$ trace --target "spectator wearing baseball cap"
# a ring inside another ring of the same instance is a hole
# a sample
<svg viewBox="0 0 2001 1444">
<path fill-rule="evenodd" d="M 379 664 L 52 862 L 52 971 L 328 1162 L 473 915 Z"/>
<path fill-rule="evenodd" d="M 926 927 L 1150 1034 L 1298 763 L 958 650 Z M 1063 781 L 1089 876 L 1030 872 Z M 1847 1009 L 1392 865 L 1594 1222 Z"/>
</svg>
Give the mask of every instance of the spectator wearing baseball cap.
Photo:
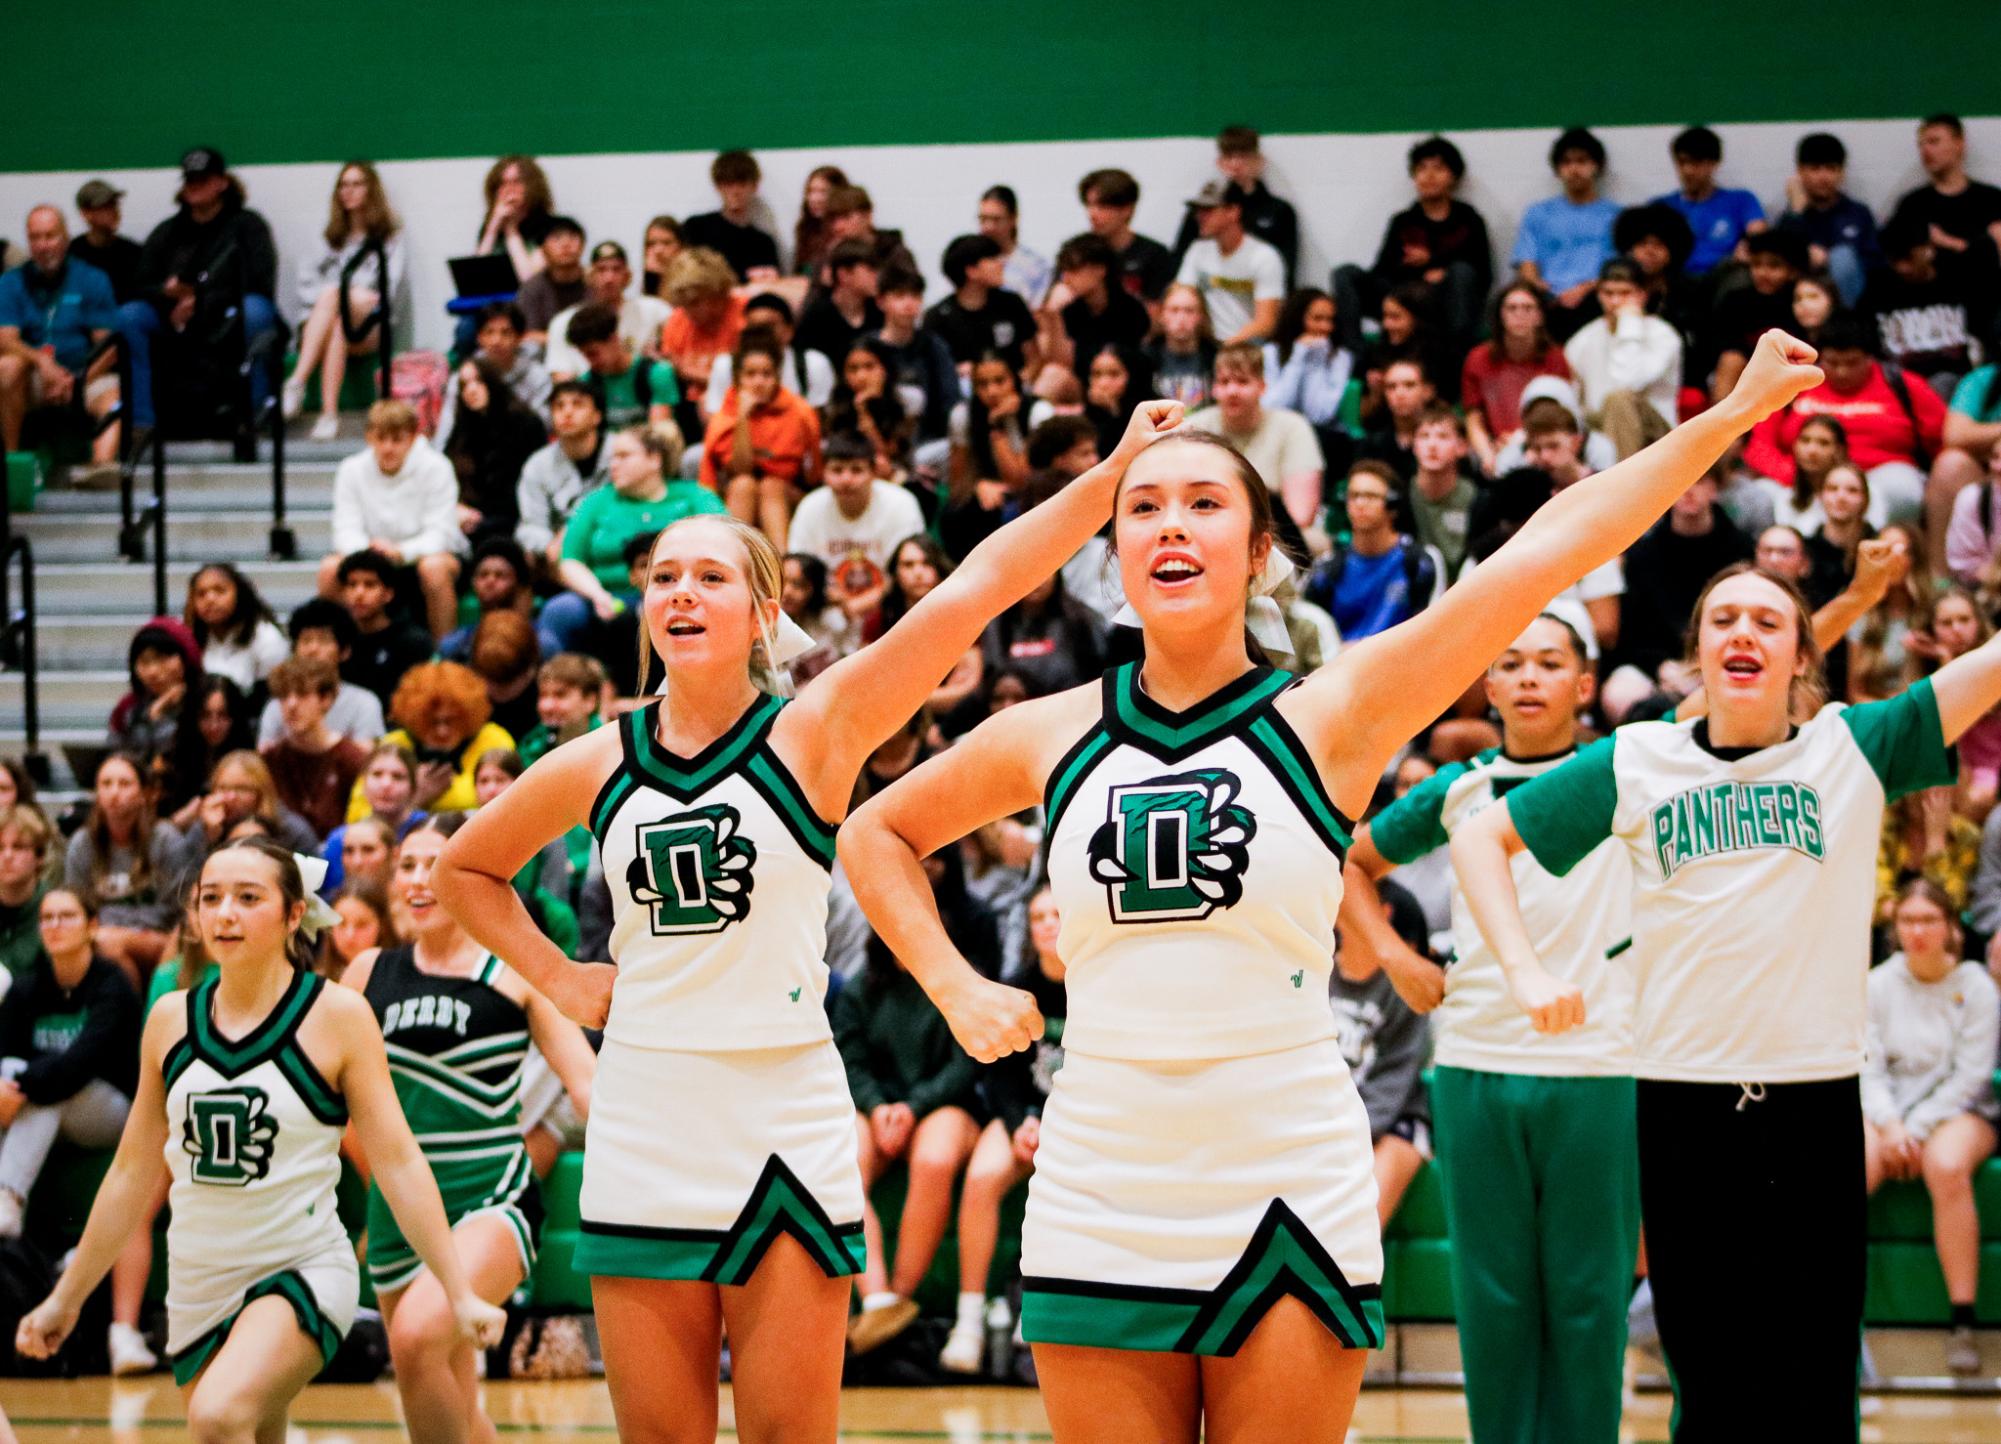
<svg viewBox="0 0 2001 1444">
<path fill-rule="evenodd" d="M 1197 224 L 1198 238 L 1186 249 L 1176 281 L 1192 286 L 1202 295 L 1217 339 L 1224 344 L 1262 342 L 1273 334 L 1286 290 L 1286 264 L 1277 248 L 1248 234 L 1243 221 L 1242 202 L 1232 197 L 1229 185 L 1219 177 L 1204 183 L 1186 203 Z"/>
<path fill-rule="evenodd" d="M 1217 136 L 1216 167 L 1226 181 L 1226 195 L 1238 204 L 1246 232 L 1277 249 L 1285 261 L 1287 289 L 1291 290 L 1298 251 L 1298 223 L 1294 207 L 1272 193 L 1263 180 L 1267 162 L 1262 153 L 1260 134 L 1250 126 L 1226 126 Z M 1191 209 L 1186 215 L 1174 248 L 1176 256 L 1183 256 L 1198 237 L 1197 213 Z"/>
<path fill-rule="evenodd" d="M 195 147 L 182 156 L 178 211 L 152 231 L 142 249 L 134 298 L 120 308 L 120 326 L 130 353 L 134 395 L 131 399 L 133 422 L 142 427 L 154 426 L 153 354 L 156 343 L 170 336 L 180 351 L 204 358 L 211 373 L 232 376 L 241 357 L 233 349 L 273 330 L 277 321 L 274 303 L 277 263 L 272 234 L 264 218 L 247 207 L 245 190 L 214 147 Z M 261 407 L 268 396 L 269 380 L 260 366 L 251 375 L 253 406 Z M 238 307 L 241 313 L 241 343 L 235 337 Z"/>
<path fill-rule="evenodd" d="M 629 292 L 634 277 L 625 248 L 618 241 L 606 239 L 592 248 L 585 274 L 585 301 L 568 307 L 550 320 L 544 361 L 551 378 L 562 379 L 582 374 L 589 365 L 567 338 L 568 325 L 582 304 L 596 302 L 615 309 L 618 315 L 617 335 L 626 340 L 635 354 L 655 354 L 661 327 L 672 313 L 672 306 L 654 297 Z"/>
<path fill-rule="evenodd" d="M 124 193 L 100 178 L 83 184 L 75 196 L 75 205 L 87 231 L 71 241 L 71 254 L 97 268 L 110 280 L 116 302 L 121 304 L 135 297 L 142 248 L 139 243 L 119 233 L 122 218 L 120 204 Z"/>
</svg>

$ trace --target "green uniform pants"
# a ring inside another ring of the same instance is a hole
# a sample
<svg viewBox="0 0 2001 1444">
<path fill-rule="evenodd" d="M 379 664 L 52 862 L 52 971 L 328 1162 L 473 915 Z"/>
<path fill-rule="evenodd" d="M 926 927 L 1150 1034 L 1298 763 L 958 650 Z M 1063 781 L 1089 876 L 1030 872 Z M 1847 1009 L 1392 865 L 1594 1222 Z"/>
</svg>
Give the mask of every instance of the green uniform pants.
<svg viewBox="0 0 2001 1444">
<path fill-rule="evenodd" d="M 1630 1077 L 1545 1077 L 1440 1067 L 1432 1085 L 1434 1136 L 1452 1248 L 1452 1282 L 1474 1444 L 1611 1444 L 1619 1438 L 1627 1310 L 1637 1252 L 1640 1221 L 1634 1083 Z"/>
</svg>

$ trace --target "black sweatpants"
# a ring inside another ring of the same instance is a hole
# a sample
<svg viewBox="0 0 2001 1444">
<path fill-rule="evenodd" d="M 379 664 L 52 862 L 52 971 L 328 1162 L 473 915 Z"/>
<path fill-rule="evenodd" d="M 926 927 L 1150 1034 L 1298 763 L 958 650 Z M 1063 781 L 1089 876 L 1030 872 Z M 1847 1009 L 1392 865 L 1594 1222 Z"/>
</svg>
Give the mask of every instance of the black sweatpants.
<svg viewBox="0 0 2001 1444">
<path fill-rule="evenodd" d="M 1716 1444 L 1794 1439 L 1822 1444 L 1859 1438 L 1857 1386 L 1866 1265 L 1866 1196 L 1859 1080 L 1854 1079 L 1754 1086 L 1639 1080 L 1637 1102 L 1642 1219 L 1661 1343 L 1675 1387 L 1674 1444 Z"/>
</svg>

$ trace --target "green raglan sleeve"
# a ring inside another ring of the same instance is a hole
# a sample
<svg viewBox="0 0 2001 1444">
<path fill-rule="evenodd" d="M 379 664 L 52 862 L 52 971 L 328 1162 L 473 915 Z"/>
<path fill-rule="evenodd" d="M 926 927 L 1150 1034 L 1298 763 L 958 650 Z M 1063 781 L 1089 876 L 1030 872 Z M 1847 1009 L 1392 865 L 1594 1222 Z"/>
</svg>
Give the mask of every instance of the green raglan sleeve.
<svg viewBox="0 0 2001 1444">
<path fill-rule="evenodd" d="M 1957 780 L 1958 768 L 1953 751 L 1944 741 L 1942 724 L 1931 679 L 1920 679 L 1895 697 L 1843 709 L 1841 715 L 1855 742 L 1879 778 L 1889 801 L 1930 787 L 1950 785 Z"/>
<path fill-rule="evenodd" d="M 1512 790 L 1505 799 L 1512 822 L 1532 855 L 1547 872 L 1561 877 L 1612 834 L 1618 797 L 1614 763 L 1615 734 L 1590 745 L 1569 761 Z"/>
<path fill-rule="evenodd" d="M 1433 774 L 1376 814 L 1368 824 L 1371 839 L 1384 860 L 1400 865 L 1414 861 L 1450 842 L 1442 823 L 1442 810 L 1451 784 L 1468 770 L 1464 763 L 1454 763 Z"/>
</svg>

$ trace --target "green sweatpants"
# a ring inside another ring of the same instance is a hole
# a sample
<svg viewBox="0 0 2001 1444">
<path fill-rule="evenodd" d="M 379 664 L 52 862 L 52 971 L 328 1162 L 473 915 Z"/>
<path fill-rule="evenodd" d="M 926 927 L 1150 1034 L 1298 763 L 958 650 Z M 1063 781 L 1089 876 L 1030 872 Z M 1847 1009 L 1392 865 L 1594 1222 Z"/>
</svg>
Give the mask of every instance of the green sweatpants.
<svg viewBox="0 0 2001 1444">
<path fill-rule="evenodd" d="M 1633 1079 L 1515 1075 L 1440 1066 L 1432 1084 L 1434 1140 L 1452 1245 L 1452 1282 L 1474 1444 L 1611 1444 L 1619 1438 L 1627 1310 L 1637 1252 L 1640 1216 Z"/>
</svg>

